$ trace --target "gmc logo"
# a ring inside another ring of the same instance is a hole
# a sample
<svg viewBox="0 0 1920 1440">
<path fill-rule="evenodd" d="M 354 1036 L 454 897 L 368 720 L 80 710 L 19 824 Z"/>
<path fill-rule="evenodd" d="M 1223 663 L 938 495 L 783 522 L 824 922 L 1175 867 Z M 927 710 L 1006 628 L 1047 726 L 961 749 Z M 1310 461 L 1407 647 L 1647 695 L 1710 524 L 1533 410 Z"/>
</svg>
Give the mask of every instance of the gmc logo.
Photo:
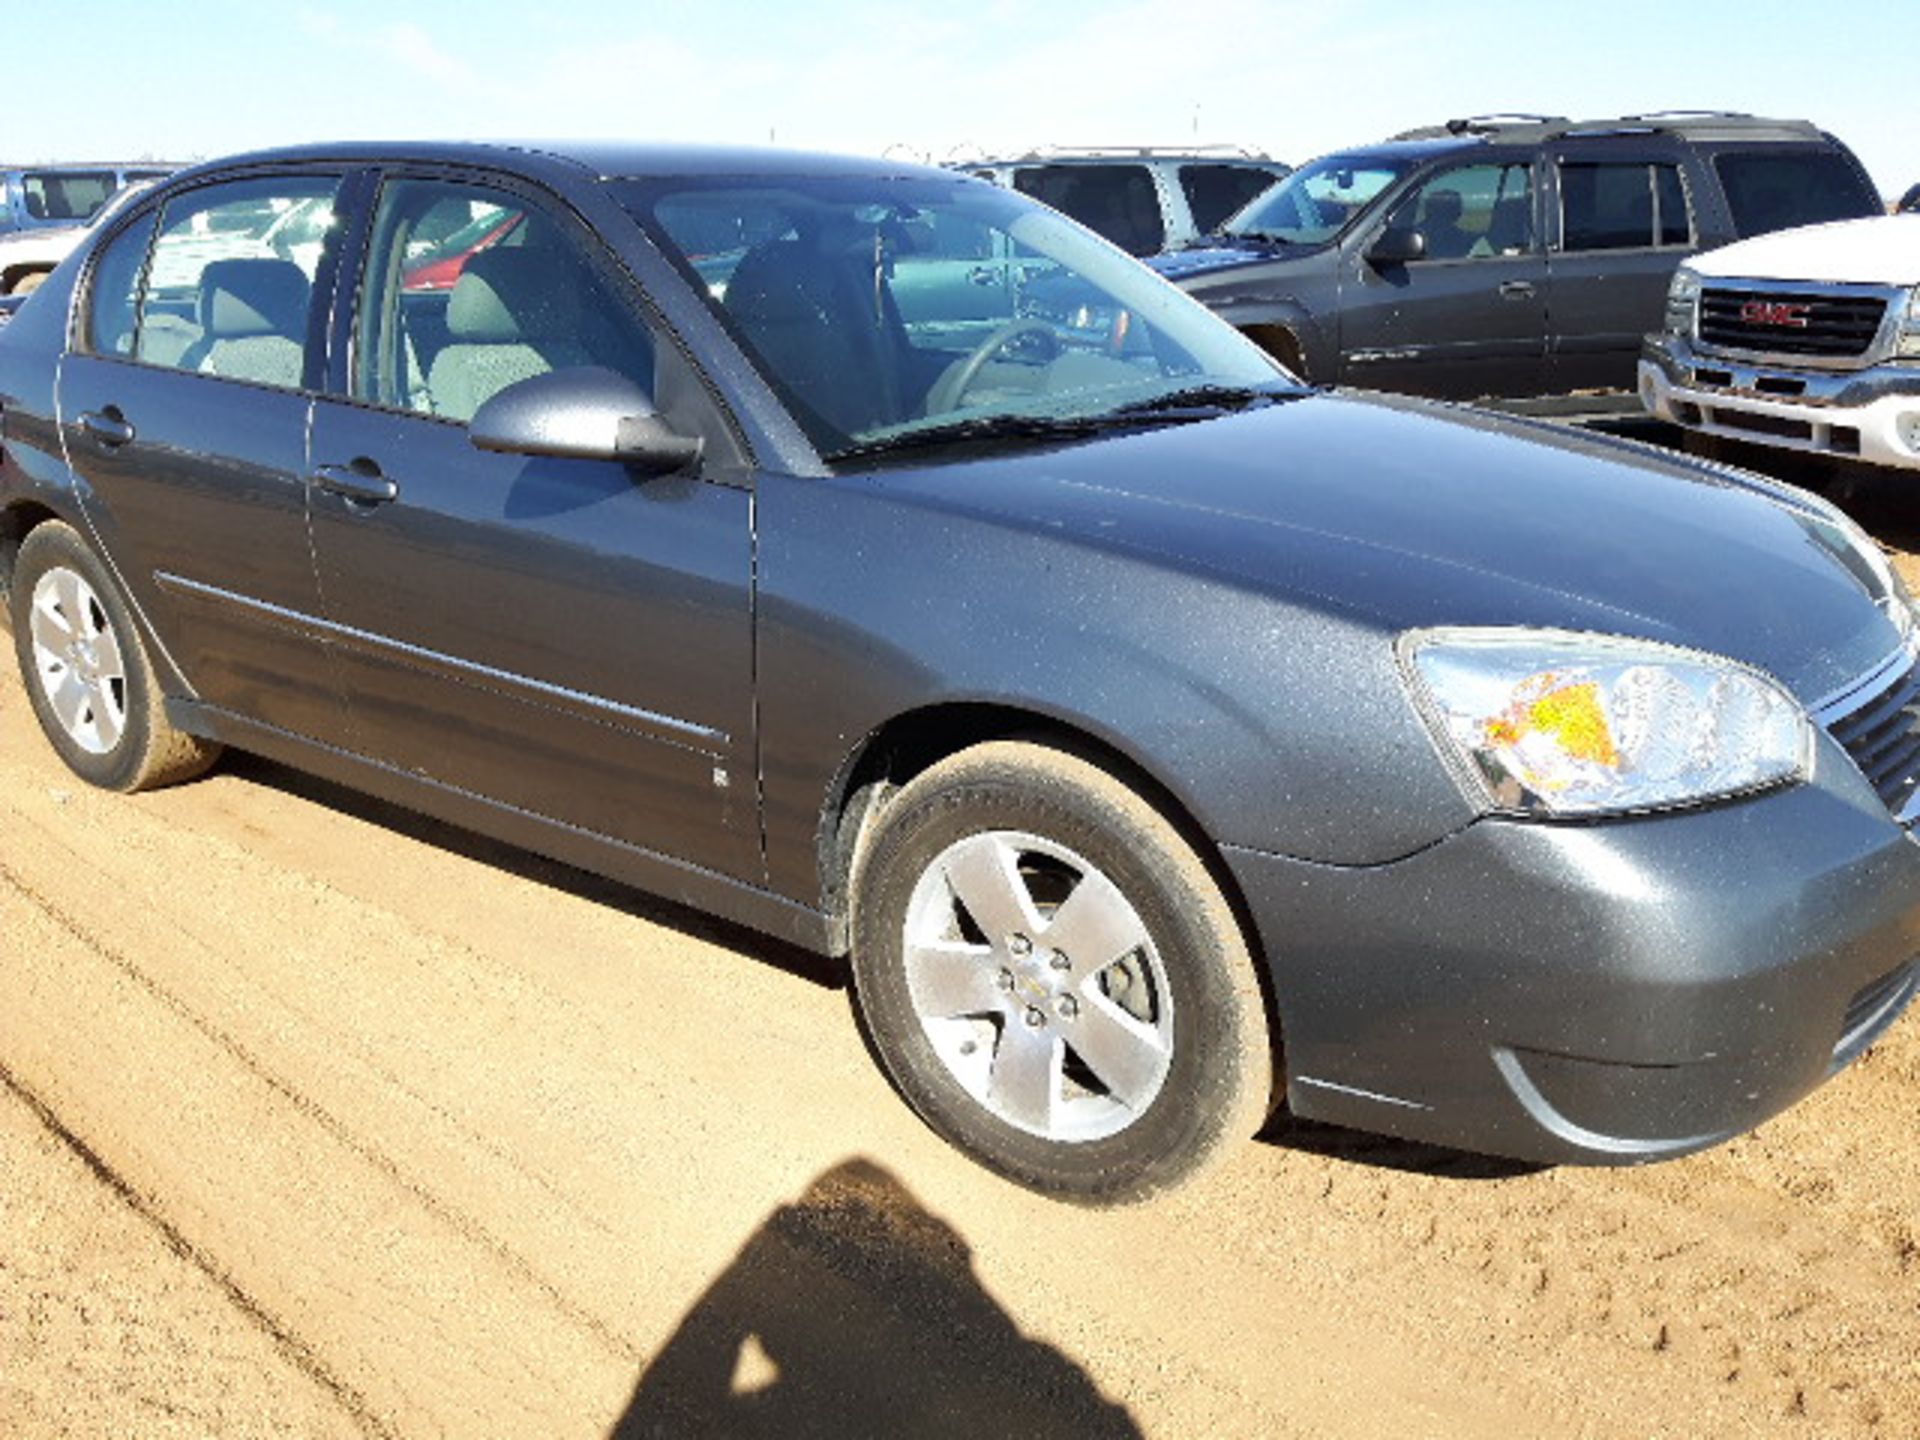
<svg viewBox="0 0 1920 1440">
<path fill-rule="evenodd" d="M 1743 302 L 1739 313 L 1741 322 L 1748 325 L 1800 329 L 1807 328 L 1810 305 L 1802 303 L 1756 301 Z"/>
</svg>

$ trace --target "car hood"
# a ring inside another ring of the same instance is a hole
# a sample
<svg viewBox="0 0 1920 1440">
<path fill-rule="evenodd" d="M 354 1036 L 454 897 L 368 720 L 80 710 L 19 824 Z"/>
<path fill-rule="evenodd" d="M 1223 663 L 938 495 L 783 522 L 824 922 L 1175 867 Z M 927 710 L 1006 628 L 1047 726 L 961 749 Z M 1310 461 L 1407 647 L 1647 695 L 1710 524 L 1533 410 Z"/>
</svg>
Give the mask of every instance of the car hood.
<svg viewBox="0 0 1920 1440">
<path fill-rule="evenodd" d="M 1824 503 L 1782 485 L 1605 436 L 1400 398 L 1313 394 L 1242 414 L 1062 449 L 894 475 L 894 483 L 936 490 L 942 502 L 1226 580 L 1391 633 L 1443 625 L 1527 625 L 1637 636 L 1729 656 L 1773 674 L 1811 706 L 1831 698 L 1893 654 L 1901 639 L 1886 611 L 1885 568 L 1860 558 Z"/>
<path fill-rule="evenodd" d="M 1920 283 L 1920 213 L 1859 219 L 1774 232 L 1699 255 L 1686 263 L 1698 273 L 1709 279 L 1732 278 L 1908 286 Z"/>
</svg>

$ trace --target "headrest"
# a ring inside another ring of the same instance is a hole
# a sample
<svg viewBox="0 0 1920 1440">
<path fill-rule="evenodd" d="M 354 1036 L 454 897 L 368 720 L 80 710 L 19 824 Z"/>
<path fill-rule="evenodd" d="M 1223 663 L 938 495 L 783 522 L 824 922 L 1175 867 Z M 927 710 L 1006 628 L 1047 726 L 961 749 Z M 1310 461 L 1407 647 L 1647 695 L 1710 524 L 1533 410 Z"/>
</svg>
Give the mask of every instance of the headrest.
<svg viewBox="0 0 1920 1440">
<path fill-rule="evenodd" d="M 447 303 L 447 326 L 454 341 L 477 343 L 514 343 L 576 338 L 579 330 L 580 297 L 572 283 L 572 268 L 556 258 L 536 249 L 495 247 L 472 254 L 465 262 Z"/>
<path fill-rule="evenodd" d="M 1441 226 L 1454 226 L 1459 222 L 1464 208 L 1461 195 L 1455 190 L 1442 188 L 1427 191 L 1422 208 L 1425 223 Z"/>
<path fill-rule="evenodd" d="M 244 258 L 212 261 L 202 271 L 200 294 L 200 324 L 209 339 L 230 339 L 269 335 L 300 339 L 305 334 L 310 296 L 309 281 L 297 264 L 285 259 Z"/>
</svg>

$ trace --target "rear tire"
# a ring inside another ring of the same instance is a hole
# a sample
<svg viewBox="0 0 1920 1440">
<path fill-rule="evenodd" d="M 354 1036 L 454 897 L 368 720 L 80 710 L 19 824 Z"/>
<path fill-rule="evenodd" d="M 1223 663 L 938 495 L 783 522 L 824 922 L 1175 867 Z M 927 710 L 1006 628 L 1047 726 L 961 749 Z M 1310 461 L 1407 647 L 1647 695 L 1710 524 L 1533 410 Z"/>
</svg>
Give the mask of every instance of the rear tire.
<svg viewBox="0 0 1920 1440">
<path fill-rule="evenodd" d="M 132 792 L 184 781 L 203 773 L 220 756 L 220 745 L 179 732 L 169 723 L 143 640 L 114 576 L 69 525 L 50 520 L 29 533 L 19 551 L 9 595 L 14 643 L 29 700 L 47 738 L 70 769 L 88 783 L 113 791 Z"/>
<path fill-rule="evenodd" d="M 1078 756 L 1039 744 L 995 741 L 935 764 L 899 791 L 873 821 L 855 879 L 854 979 L 858 1002 L 875 1049 L 904 1097 L 934 1130 L 988 1167 L 1036 1191 L 1087 1205 L 1135 1202 L 1193 1177 L 1231 1143 L 1254 1135 L 1271 1109 L 1274 1065 L 1263 995 L 1239 923 L 1202 858 L 1165 817 L 1109 772 Z"/>
</svg>

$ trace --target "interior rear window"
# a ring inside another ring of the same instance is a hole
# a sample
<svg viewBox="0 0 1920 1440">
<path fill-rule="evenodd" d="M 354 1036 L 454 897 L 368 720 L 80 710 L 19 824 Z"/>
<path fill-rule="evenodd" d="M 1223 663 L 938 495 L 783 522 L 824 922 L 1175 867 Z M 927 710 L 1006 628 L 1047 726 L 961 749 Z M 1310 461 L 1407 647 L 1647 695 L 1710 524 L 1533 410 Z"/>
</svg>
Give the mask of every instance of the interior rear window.
<svg viewBox="0 0 1920 1440">
<path fill-rule="evenodd" d="M 1137 257 L 1157 253 L 1165 242 L 1164 226 L 1152 177 L 1144 166 L 1050 164 L 1019 168 L 1015 173 L 1015 189 L 1064 213 Z"/>
<path fill-rule="evenodd" d="M 1737 234 L 1744 237 L 1797 226 L 1880 214 L 1878 198 L 1846 157 L 1834 150 L 1777 148 L 1764 151 L 1721 153 L 1713 160 L 1724 187 Z"/>
</svg>

